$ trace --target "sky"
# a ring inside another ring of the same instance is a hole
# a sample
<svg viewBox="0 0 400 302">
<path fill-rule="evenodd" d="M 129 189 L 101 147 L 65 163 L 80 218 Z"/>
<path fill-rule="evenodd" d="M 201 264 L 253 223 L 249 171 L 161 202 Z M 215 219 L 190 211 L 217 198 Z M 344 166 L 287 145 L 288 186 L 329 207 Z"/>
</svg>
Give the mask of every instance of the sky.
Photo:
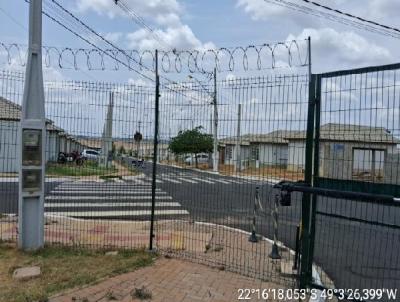
<svg viewBox="0 0 400 302">
<path fill-rule="evenodd" d="M 121 4 L 117 7 L 114 0 L 56 0 L 120 49 L 137 50 L 144 53 L 148 50 L 192 50 L 204 52 L 209 49 L 243 47 L 283 41 L 299 40 L 300 58 L 305 58 L 305 39 L 311 37 L 312 61 L 312 72 L 316 73 L 399 62 L 398 39 L 378 34 L 298 12 L 271 3 L 267 0 L 119 0 Z M 243 103 L 243 132 L 262 133 L 278 129 L 304 129 L 306 123 L 308 82 L 283 84 L 281 79 L 250 90 L 242 87 L 243 95 L 236 94 L 235 89 L 229 87 L 219 94 L 221 135 L 229 136 L 234 134 L 236 127 L 236 104 Z M 46 110 L 57 124 L 78 135 L 89 133 L 99 136 L 102 132 L 109 96 L 106 87 L 100 96 L 92 90 L 80 91 L 62 87 L 65 97 L 48 102 Z M 98 81 L 146 85 L 150 80 L 120 65 L 117 70 L 112 70 L 117 66 L 109 60 L 105 62 L 106 71 L 88 70 L 88 64 L 83 56 L 78 56 L 77 61 L 65 51 L 61 63 L 54 52 L 44 64 L 44 77 L 46 81 L 75 80 Z M 207 93 L 182 89 L 186 95 L 178 92 L 174 97 L 164 91 L 161 112 L 163 121 L 169 121 L 160 128 L 166 138 L 182 129 L 201 125 L 209 131 L 212 111 Z M 398 114 L 400 100 L 394 99 L 388 103 L 383 98 L 378 105 L 382 107 L 377 117 L 368 115 L 374 105 L 372 99 L 361 120 L 360 101 L 363 97 L 361 87 L 363 78 L 357 78 L 353 85 L 359 85 L 359 90 L 342 94 L 354 108 L 339 101 L 324 118 L 325 122 L 342 122 L 382 126 L 400 133 Z M 147 136 L 152 137 L 153 106 L 146 106 L 154 97 L 152 90 L 139 94 L 120 85 L 115 101 L 116 107 L 114 114 L 118 122 L 114 131 L 115 135 L 126 137 L 133 133 L 140 123 Z M 353 14 L 392 26 L 400 28 L 400 0 L 318 0 L 318 2 Z M 0 0 L 0 42 L 9 45 L 13 43 L 26 45 L 28 37 L 28 4 L 23 0 L 8 1 Z M 294 53 L 292 65 L 288 66 L 287 50 L 277 47 L 274 67 L 289 67 L 275 70 L 268 68 L 256 72 L 257 58 L 250 48 L 247 59 L 251 67 L 249 71 L 243 70 L 243 55 L 239 50 L 234 57 L 235 71 L 225 69 L 218 74 L 218 79 L 233 79 L 238 76 L 245 77 L 269 75 L 274 73 L 295 74 L 307 74 L 307 67 L 299 67 Z M 77 49 L 93 47 L 43 15 L 43 45 L 54 46 L 60 50 L 71 48 Z M 23 50 L 21 60 L 14 48 L 9 54 L 0 48 L 0 69 L 24 71 Z M 81 29 L 77 31 L 87 40 L 105 49 L 106 43 Z M 173 81 L 179 79 L 188 80 L 188 70 L 179 74 L 162 72 L 163 77 Z M 53 16 L 60 16 L 51 0 L 43 0 L 43 7 Z M 261 103 L 268 90 L 269 85 L 277 85 L 268 103 Z M 261 63 L 263 67 L 271 66 L 271 55 L 265 52 Z M 396 88 L 384 92 L 387 99 L 399 87 L 394 74 L 387 81 L 395 81 Z M 100 66 L 98 58 L 92 53 L 90 65 L 93 70 Z M 77 25 L 64 16 L 64 23 L 68 28 L 75 29 Z M 153 79 L 155 75 L 133 65 L 142 74 Z M 207 80 L 203 74 L 196 73 L 193 78 Z M 332 83 L 343 90 L 346 82 Z M 222 55 L 221 62 L 228 66 L 228 57 Z M 351 119 L 343 113 L 353 110 Z M 205 61 L 209 61 L 210 57 L 208 52 Z M 302 0 L 291 0 L 302 4 Z M 139 19 L 131 18 L 134 13 Z M 86 128 L 80 123 L 88 123 Z M 292 91 L 292 96 L 285 91 Z M 169 101 L 178 102 L 171 105 Z"/>
<path fill-rule="evenodd" d="M 185 0 L 126 0 L 122 1 L 153 30 L 153 34 L 135 22 L 132 17 L 121 6 L 116 6 L 114 0 L 57 0 L 107 39 L 122 49 L 153 50 L 154 48 L 183 50 L 192 49 L 199 49 L 203 50 L 212 48 L 257 45 L 265 43 L 297 39 L 303 40 L 310 36 L 312 43 L 312 72 L 321 72 L 397 62 L 399 58 L 398 47 L 399 40 L 301 13 L 261 0 Z M 319 0 L 318 2 L 388 25 L 400 27 L 400 21 L 396 13 L 400 11 L 400 2 L 396 0 Z M 27 44 L 28 12 L 28 4 L 23 0 L 8 1 L 0 0 L 0 41 L 7 44 L 14 43 Z M 43 44 L 57 47 L 88 48 L 92 47 L 47 18 L 43 16 Z M 80 77 L 92 79 L 127 81 L 137 81 L 141 78 L 134 74 L 121 72 L 107 73 L 95 72 L 74 74 L 67 70 L 59 70 L 57 56 L 53 56 L 46 77 L 51 79 L 74 78 Z M 83 61 L 79 61 L 81 71 L 87 69 Z M 14 62 L 8 68 L 18 68 L 18 62 Z M 44 8 L 49 7 L 48 0 L 43 2 Z M 6 61 L 3 54 L 2 67 Z M 293 0 L 301 4 L 301 0 Z"/>
</svg>

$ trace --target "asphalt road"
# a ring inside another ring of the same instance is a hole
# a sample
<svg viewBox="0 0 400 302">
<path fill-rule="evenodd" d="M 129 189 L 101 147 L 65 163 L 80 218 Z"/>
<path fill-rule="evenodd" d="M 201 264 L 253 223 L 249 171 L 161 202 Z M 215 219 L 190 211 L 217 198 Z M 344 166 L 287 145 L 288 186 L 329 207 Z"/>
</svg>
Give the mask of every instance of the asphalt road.
<svg viewBox="0 0 400 302">
<path fill-rule="evenodd" d="M 271 213 L 276 192 L 270 183 L 216 175 L 202 172 L 159 165 L 157 173 L 157 195 L 156 219 L 171 219 L 178 218 L 220 224 L 251 231 L 256 186 L 260 188 L 261 207 L 257 211 L 257 232 L 269 238 L 273 238 L 273 224 Z M 337 288 L 356 288 L 360 289 L 373 288 L 400 288 L 400 232 L 398 228 L 370 224 L 317 214 L 315 249 L 315 262 L 323 268 L 333 280 Z M 151 199 L 151 165 L 145 165 L 143 178 L 119 183 L 98 183 L 90 182 L 84 183 L 58 182 L 46 183 L 46 211 L 68 216 L 137 220 L 148 219 Z M 339 215 L 400 226 L 400 209 L 342 200 L 324 198 L 318 201 L 318 212 Z M 293 193 L 291 207 L 279 207 L 279 240 L 294 250 L 296 229 L 301 217 L 301 194 Z M 2 182 L 0 186 L 0 212 L 17 213 L 17 183 Z"/>
</svg>

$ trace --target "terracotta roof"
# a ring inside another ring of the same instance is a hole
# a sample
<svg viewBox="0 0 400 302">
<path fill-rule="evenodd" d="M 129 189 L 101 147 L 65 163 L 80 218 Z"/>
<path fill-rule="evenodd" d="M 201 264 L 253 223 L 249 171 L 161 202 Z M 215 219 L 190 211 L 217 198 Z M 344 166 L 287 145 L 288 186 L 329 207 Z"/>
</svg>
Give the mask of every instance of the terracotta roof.
<svg viewBox="0 0 400 302">
<path fill-rule="evenodd" d="M 288 138 L 296 135 L 300 131 L 282 130 L 276 130 L 266 134 L 247 134 L 240 136 L 240 141 L 241 145 L 247 145 L 261 143 L 288 144 Z M 237 138 L 235 137 L 227 137 L 218 141 L 222 144 L 236 144 Z"/>
<path fill-rule="evenodd" d="M 0 97 L 0 120 L 13 121 L 20 121 L 21 117 L 22 108 L 21 105 L 15 103 L 2 97 Z M 46 119 L 46 129 L 50 131 L 61 132 L 63 131 L 63 129 L 53 124 L 54 123 L 50 119 Z"/>
<path fill-rule="evenodd" d="M 19 121 L 21 117 L 21 106 L 6 99 L 2 97 L 0 97 L 0 120 L 2 120 Z"/>
</svg>

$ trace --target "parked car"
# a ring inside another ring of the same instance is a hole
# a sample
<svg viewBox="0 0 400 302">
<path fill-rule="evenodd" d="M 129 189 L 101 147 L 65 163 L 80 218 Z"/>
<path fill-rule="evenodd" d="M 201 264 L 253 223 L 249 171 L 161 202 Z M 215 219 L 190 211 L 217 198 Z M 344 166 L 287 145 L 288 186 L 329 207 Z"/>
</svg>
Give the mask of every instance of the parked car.
<svg viewBox="0 0 400 302">
<path fill-rule="evenodd" d="M 210 159 L 208 154 L 198 154 L 197 157 L 197 163 L 200 164 L 204 164 L 209 162 L 209 158 Z M 195 165 L 196 161 L 196 159 L 194 155 L 193 156 L 189 156 L 185 158 L 185 164 L 190 165 Z"/>
<path fill-rule="evenodd" d="M 88 160 L 97 160 L 99 158 L 100 154 L 98 151 L 88 149 L 84 149 L 81 154 L 82 157 Z"/>
</svg>

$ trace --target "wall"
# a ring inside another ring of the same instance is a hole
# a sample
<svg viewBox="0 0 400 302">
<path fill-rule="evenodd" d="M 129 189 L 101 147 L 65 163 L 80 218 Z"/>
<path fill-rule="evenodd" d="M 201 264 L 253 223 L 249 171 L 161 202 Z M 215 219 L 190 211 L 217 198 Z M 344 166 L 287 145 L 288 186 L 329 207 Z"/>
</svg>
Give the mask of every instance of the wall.
<svg viewBox="0 0 400 302">
<path fill-rule="evenodd" d="M 53 131 L 51 132 L 47 132 L 46 141 L 46 161 L 57 161 L 58 154 L 59 150 L 58 137 L 58 133 Z"/>
<path fill-rule="evenodd" d="M 288 151 L 288 161 L 287 168 L 289 171 L 300 172 L 305 168 L 305 141 L 291 141 L 289 142 Z"/>
<path fill-rule="evenodd" d="M 260 154 L 259 156 L 260 164 L 267 165 L 273 165 L 271 166 L 281 165 L 286 166 L 288 162 L 288 145 L 282 144 L 260 144 Z"/>
<path fill-rule="evenodd" d="M 395 153 L 397 154 L 387 154 L 387 156 L 384 165 L 384 182 L 386 183 L 400 185 L 400 153 Z"/>
<path fill-rule="evenodd" d="M 18 122 L 14 121 L 8 121 L 0 120 L 0 173 L 14 172 L 18 172 L 17 161 L 17 144 L 18 126 Z"/>
<path fill-rule="evenodd" d="M 246 168 L 248 166 L 250 157 L 250 146 L 245 145 L 241 145 L 240 148 L 240 159 L 242 163 L 242 169 Z M 236 145 L 226 145 L 225 150 L 228 148 L 232 148 L 232 156 L 229 160 L 225 153 L 225 162 L 223 162 L 227 165 L 234 165 L 237 160 L 237 150 Z"/>
<path fill-rule="evenodd" d="M 392 145 L 376 143 L 348 142 L 323 142 L 324 148 L 324 152 L 320 156 L 320 163 L 323 167 L 321 176 L 329 178 L 342 179 L 357 179 L 360 177 L 352 174 L 354 169 L 354 172 L 371 171 L 372 163 L 372 156 L 367 154 L 369 152 L 362 152 L 354 151 L 354 148 L 376 149 L 383 150 L 383 152 L 375 152 L 375 175 L 380 177 L 382 181 L 384 166 L 383 164 L 387 155 L 393 153 L 394 150 Z"/>
</svg>

